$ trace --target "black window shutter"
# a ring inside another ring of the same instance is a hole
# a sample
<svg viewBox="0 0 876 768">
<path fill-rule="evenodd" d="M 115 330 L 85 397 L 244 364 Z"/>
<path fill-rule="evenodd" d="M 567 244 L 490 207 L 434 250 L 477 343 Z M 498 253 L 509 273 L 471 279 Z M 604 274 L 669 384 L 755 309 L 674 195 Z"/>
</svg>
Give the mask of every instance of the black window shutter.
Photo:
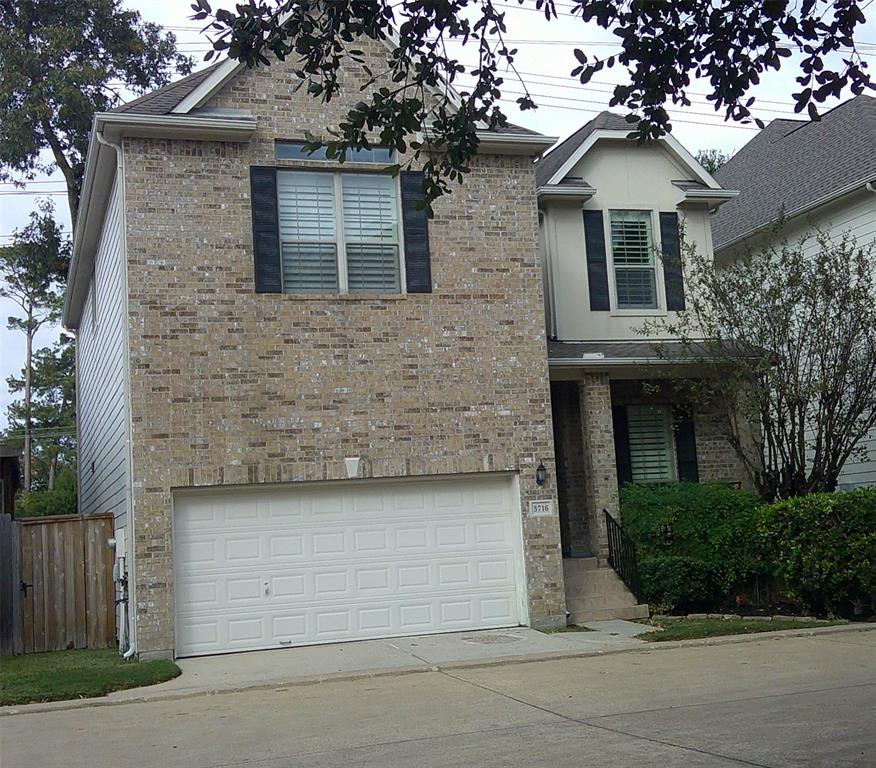
<svg viewBox="0 0 876 768">
<path fill-rule="evenodd" d="M 674 415 L 675 438 L 677 459 L 678 479 L 682 481 L 698 482 L 699 480 L 695 431 L 693 413 L 691 408 L 676 408 Z"/>
<path fill-rule="evenodd" d="M 428 213 L 422 205 L 425 198 L 423 190 L 424 174 L 418 171 L 402 171 L 400 175 L 400 181 L 405 258 L 406 286 L 407 293 L 432 293 L 432 284 L 428 229 Z"/>
<path fill-rule="evenodd" d="M 276 168 L 252 166 L 251 171 L 251 199 L 253 234 L 255 290 L 258 293 L 282 293 L 281 257 L 278 218 Z"/>
<path fill-rule="evenodd" d="M 610 304 L 604 228 L 602 211 L 596 210 L 585 210 L 583 214 L 584 218 L 586 257 L 590 306 L 591 311 L 610 311 Z"/>
<path fill-rule="evenodd" d="M 619 486 L 632 481 L 632 469 L 627 412 L 626 406 L 612 406 L 613 427 L 618 481 Z"/>
<path fill-rule="evenodd" d="M 681 256 L 678 214 L 674 212 L 662 212 L 659 214 L 662 251 L 663 271 L 666 294 L 667 309 L 671 311 L 685 311 L 685 297 Z"/>
</svg>

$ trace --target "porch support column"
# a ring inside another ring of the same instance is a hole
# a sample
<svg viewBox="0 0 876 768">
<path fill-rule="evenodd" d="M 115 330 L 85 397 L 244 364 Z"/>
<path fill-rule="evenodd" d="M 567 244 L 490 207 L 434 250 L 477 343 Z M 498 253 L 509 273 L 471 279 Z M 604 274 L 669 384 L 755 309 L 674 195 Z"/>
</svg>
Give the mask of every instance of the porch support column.
<svg viewBox="0 0 876 768">
<path fill-rule="evenodd" d="M 579 397 L 585 473 L 585 490 L 587 523 L 590 539 L 590 548 L 595 556 L 608 557 L 608 542 L 603 510 L 606 509 L 614 515 L 618 514 L 619 499 L 613 427 L 610 383 L 608 373 L 585 373 L 579 383 Z"/>
</svg>

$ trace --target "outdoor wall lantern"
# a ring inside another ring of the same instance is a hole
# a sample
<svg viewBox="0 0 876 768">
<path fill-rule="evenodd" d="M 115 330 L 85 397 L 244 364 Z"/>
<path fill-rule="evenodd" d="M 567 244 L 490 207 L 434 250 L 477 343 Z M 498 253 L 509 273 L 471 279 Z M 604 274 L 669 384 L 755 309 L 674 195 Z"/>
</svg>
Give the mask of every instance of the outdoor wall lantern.
<svg viewBox="0 0 876 768">
<path fill-rule="evenodd" d="M 547 471 L 542 461 L 536 469 L 536 474 L 535 478 L 537 486 L 544 486 L 547 476 Z"/>
</svg>

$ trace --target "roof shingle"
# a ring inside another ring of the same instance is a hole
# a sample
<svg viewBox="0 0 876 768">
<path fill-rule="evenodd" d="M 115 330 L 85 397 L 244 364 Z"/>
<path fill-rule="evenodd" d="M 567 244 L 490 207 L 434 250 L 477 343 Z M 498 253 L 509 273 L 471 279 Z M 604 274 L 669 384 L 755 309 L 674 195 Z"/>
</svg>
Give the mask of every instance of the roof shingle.
<svg viewBox="0 0 876 768">
<path fill-rule="evenodd" d="M 168 114 L 205 79 L 219 66 L 218 62 L 170 84 L 145 94 L 112 110 L 114 112 L 124 112 L 136 114 L 159 115 L 164 115 Z"/>
<path fill-rule="evenodd" d="M 740 190 L 740 195 L 722 206 L 711 222 L 715 249 L 725 248 L 746 235 L 769 225 L 782 215 L 791 216 L 818 200 L 876 176 L 876 98 L 860 95 L 825 113 L 819 122 L 783 119 L 774 120 L 713 175 L 723 187 Z"/>
<path fill-rule="evenodd" d="M 634 131 L 637 124 L 629 122 L 624 116 L 607 111 L 603 111 L 554 148 L 537 162 L 535 168 L 536 181 L 538 186 L 545 186 L 557 171 L 574 153 L 583 142 L 596 130 L 624 130 L 630 133 Z"/>
</svg>

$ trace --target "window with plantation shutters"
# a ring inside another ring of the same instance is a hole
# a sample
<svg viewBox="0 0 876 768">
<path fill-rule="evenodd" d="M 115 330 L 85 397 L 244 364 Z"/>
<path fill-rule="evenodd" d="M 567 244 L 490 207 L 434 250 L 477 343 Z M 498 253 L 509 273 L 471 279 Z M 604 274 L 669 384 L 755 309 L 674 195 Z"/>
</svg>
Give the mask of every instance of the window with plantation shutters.
<svg viewBox="0 0 876 768">
<path fill-rule="evenodd" d="M 334 182 L 331 174 L 303 172 L 278 172 L 277 177 L 277 196 L 281 252 L 283 291 L 291 293 L 319 293 L 339 291 L 338 266 L 338 242 Z"/>
<path fill-rule="evenodd" d="M 672 418 L 670 408 L 663 406 L 628 406 L 626 415 L 629 441 L 629 457 L 632 483 L 649 483 L 670 482 L 675 480 L 675 465 L 673 453 L 673 441 Z"/>
<path fill-rule="evenodd" d="M 281 251 L 283 291 L 289 293 L 319 293 L 354 292 L 396 293 L 401 291 L 399 219 L 396 180 L 388 175 L 359 173 L 303 172 L 279 170 L 277 174 L 277 202 Z"/>
<path fill-rule="evenodd" d="M 654 309 L 658 307 L 656 285 L 655 252 L 650 211 L 615 210 L 610 212 L 610 229 L 611 251 L 614 270 L 617 305 L 619 309 Z"/>
<path fill-rule="evenodd" d="M 343 230 L 348 282 L 348 290 L 352 292 L 400 292 L 400 284 L 398 222 L 395 179 L 386 176 L 359 174 L 343 174 L 341 178 L 343 209 Z"/>
</svg>

